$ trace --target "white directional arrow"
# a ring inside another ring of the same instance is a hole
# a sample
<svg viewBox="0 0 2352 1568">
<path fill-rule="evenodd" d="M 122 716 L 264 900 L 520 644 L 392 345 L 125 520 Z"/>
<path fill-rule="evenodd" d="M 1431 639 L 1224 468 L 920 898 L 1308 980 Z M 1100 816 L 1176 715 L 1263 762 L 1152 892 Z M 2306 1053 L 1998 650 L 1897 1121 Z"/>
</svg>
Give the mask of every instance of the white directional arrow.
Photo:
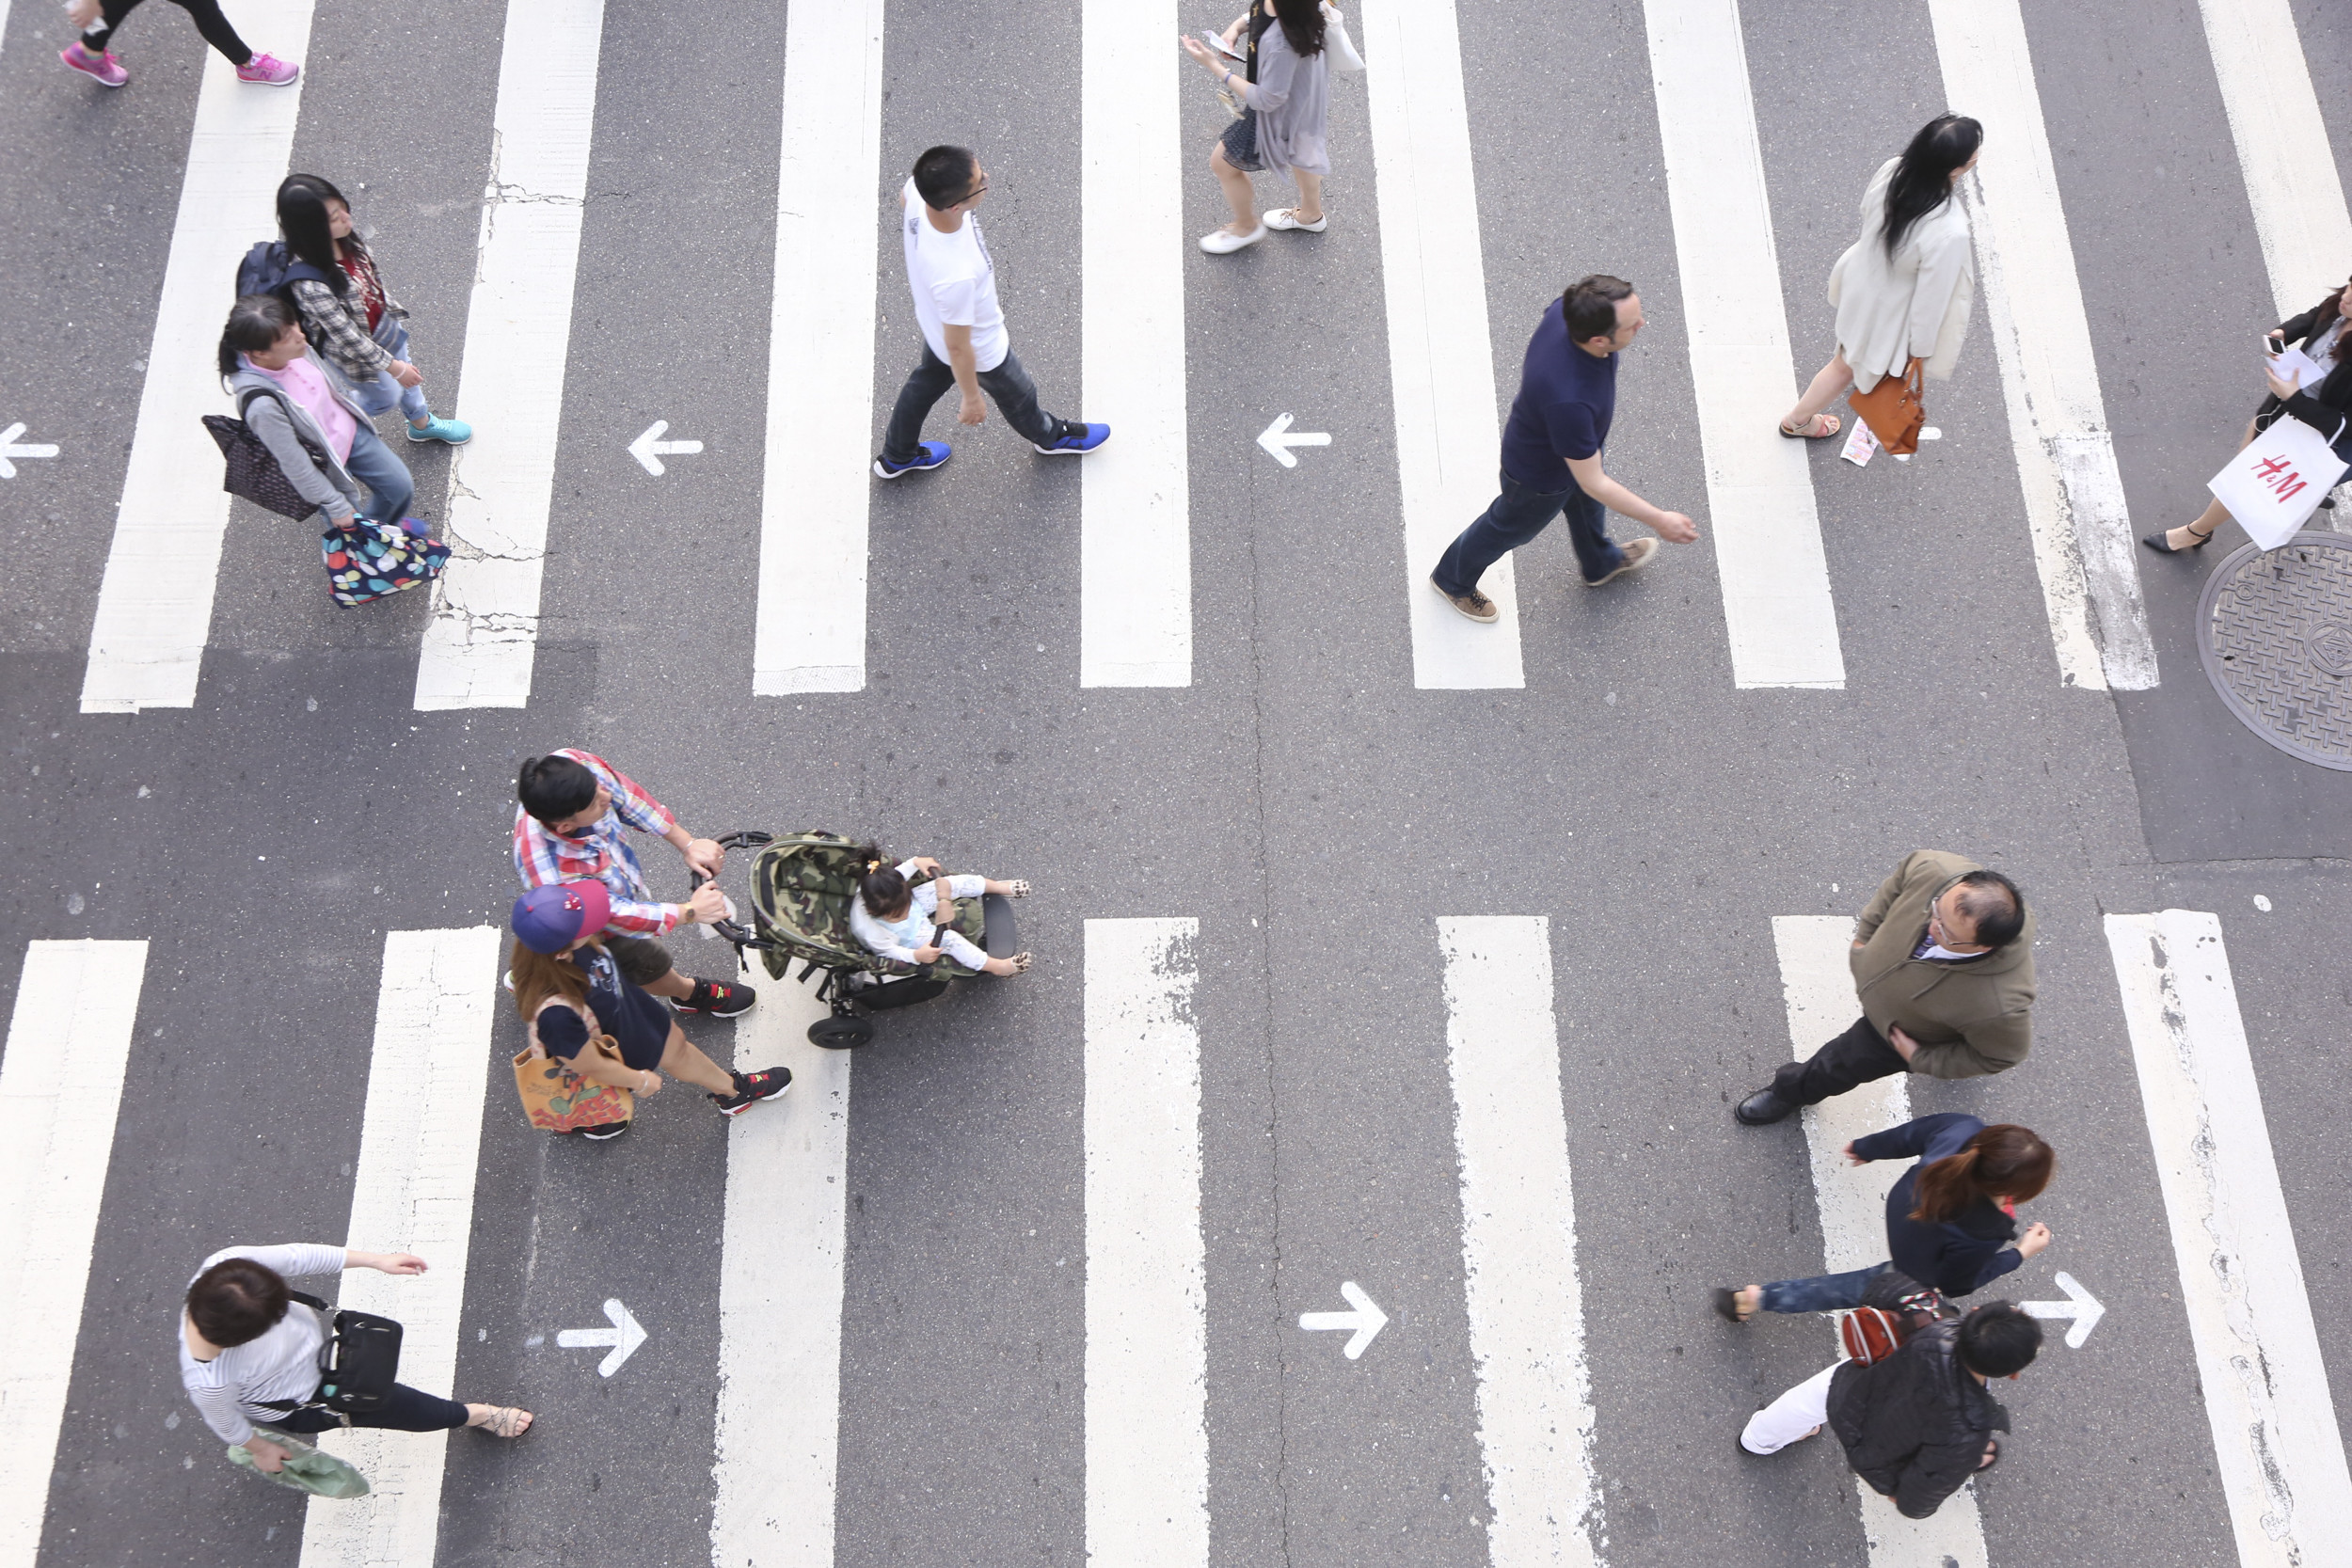
<svg viewBox="0 0 2352 1568">
<path fill-rule="evenodd" d="M 1257 438 L 1257 442 L 1284 467 L 1296 467 L 1297 460 L 1290 449 L 1304 446 L 1326 446 L 1331 443 L 1331 436 L 1327 433 L 1303 432 L 1296 434 L 1288 434 L 1294 417 L 1286 412 L 1278 417 Z"/>
<path fill-rule="evenodd" d="M 2065 1338 L 2069 1348 L 2079 1348 L 2105 1313 L 2105 1307 L 2068 1274 L 2061 1272 L 2055 1275 L 2055 1284 L 2072 1299 L 2065 1301 L 2027 1301 L 2020 1304 L 2021 1310 L 2041 1319 L 2074 1320 Z"/>
<path fill-rule="evenodd" d="M 704 446 L 700 440 L 665 441 L 659 438 L 670 428 L 667 420 L 656 420 L 627 450 L 650 474 L 658 477 L 665 473 L 665 466 L 659 460 L 660 454 L 696 454 L 703 451 Z"/>
<path fill-rule="evenodd" d="M 1345 1312 L 1311 1312 L 1300 1314 L 1299 1324 L 1304 1331 L 1352 1331 L 1352 1337 L 1343 1350 L 1344 1356 L 1351 1360 L 1358 1359 L 1390 1320 L 1359 1285 L 1351 1281 L 1341 1284 L 1341 1292 L 1356 1310 Z"/>
<path fill-rule="evenodd" d="M 604 1313 L 612 1325 L 609 1328 L 564 1330 L 557 1335 L 557 1345 L 565 1348 L 612 1347 L 611 1352 L 598 1367 L 599 1376 L 612 1377 L 647 1338 L 647 1333 L 618 1299 L 608 1299 L 603 1306 Z"/>
<path fill-rule="evenodd" d="M 9 458 L 53 458 L 58 456 L 59 449 L 56 444 L 41 443 L 15 444 L 28 427 L 20 420 L 0 431 L 0 480 L 16 478 L 16 469 Z"/>
</svg>

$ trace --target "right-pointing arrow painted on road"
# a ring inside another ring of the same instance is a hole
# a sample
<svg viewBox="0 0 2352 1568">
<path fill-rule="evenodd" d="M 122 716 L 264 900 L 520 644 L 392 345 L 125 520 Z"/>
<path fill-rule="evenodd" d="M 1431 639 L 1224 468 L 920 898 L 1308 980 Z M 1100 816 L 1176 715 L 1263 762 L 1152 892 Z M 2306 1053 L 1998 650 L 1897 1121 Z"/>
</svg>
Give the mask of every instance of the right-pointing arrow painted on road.
<svg viewBox="0 0 2352 1568">
<path fill-rule="evenodd" d="M 1310 1331 L 1352 1331 L 1352 1337 L 1343 1348 L 1343 1355 L 1350 1360 L 1358 1359 L 1390 1320 L 1357 1283 L 1351 1281 L 1341 1284 L 1341 1292 L 1355 1309 L 1344 1312 L 1302 1312 L 1299 1321 L 1300 1328 Z"/>
<path fill-rule="evenodd" d="M 2064 1301 L 2028 1301 L 2020 1304 L 2021 1310 L 2039 1319 L 2074 1320 L 2065 1338 L 2069 1348 L 2079 1348 L 2104 1315 L 2106 1307 L 2066 1272 L 2058 1272 L 2054 1282 L 2071 1299 Z"/>
</svg>

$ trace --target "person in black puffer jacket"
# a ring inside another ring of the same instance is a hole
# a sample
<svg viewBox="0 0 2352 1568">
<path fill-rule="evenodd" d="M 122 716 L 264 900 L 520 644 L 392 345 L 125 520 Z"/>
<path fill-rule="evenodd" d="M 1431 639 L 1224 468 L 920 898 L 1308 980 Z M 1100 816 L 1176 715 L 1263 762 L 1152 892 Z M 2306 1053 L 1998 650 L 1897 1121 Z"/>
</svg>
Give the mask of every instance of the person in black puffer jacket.
<svg viewBox="0 0 2352 1568">
<path fill-rule="evenodd" d="M 1766 1455 L 1818 1433 L 1825 1423 L 1835 1431 L 1855 1473 L 1909 1518 L 1926 1519 L 1975 1472 L 1992 1466 L 2000 1453 L 1994 1433 L 2010 1431 L 2009 1413 L 1989 1394 L 1990 1378 L 2014 1378 L 2036 1358 L 2042 1339 L 2040 1323 L 2012 1304 L 1998 1302 L 1979 1307 L 1963 1319 L 1942 1317 L 1915 1329 L 1893 1354 L 1867 1367 L 1848 1359 L 1792 1388 L 1750 1419 L 1740 1439 L 1745 1451 Z M 1919 1288 L 1905 1277 L 1890 1275 L 1874 1283 L 1869 1304 L 1895 1307 L 1898 1296 Z"/>
</svg>

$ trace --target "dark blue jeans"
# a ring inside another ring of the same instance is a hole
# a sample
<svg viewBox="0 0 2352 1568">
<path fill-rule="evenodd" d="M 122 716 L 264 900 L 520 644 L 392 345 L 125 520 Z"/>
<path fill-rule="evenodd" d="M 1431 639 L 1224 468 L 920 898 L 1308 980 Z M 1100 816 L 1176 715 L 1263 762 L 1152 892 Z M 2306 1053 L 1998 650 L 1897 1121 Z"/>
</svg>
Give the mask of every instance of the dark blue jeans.
<svg viewBox="0 0 2352 1568">
<path fill-rule="evenodd" d="M 1893 1267 L 1890 1261 L 1849 1273 L 1764 1284 L 1760 1310 L 1777 1313 L 1803 1313 L 1833 1311 L 1858 1307 L 1872 1278 Z"/>
<path fill-rule="evenodd" d="M 396 1384 L 386 1405 L 378 1411 L 352 1415 L 350 1423 L 356 1427 L 423 1432 L 462 1428 L 469 1416 L 465 1404 L 422 1392 L 407 1386 Z M 342 1424 L 339 1415 L 319 1408 L 303 1408 L 268 1422 L 284 1432 L 308 1435 L 328 1431 Z"/>
<path fill-rule="evenodd" d="M 1571 482 L 1565 491 L 1541 491 L 1518 483 L 1506 471 L 1501 474 L 1501 494 L 1488 509 L 1451 544 L 1432 576 L 1444 593 L 1458 595 L 1473 591 L 1486 571 L 1503 555 L 1533 540 L 1565 511 L 1581 574 L 1588 583 L 1606 577 L 1624 562 L 1623 552 L 1606 534 L 1605 509 Z"/>
<path fill-rule="evenodd" d="M 956 384 L 953 369 L 931 352 L 927 341 L 921 357 L 902 388 L 886 429 L 882 458 L 896 467 L 915 461 L 920 455 L 922 427 L 932 406 Z M 1063 436 L 1063 420 L 1041 409 L 1034 383 L 1009 348 L 1001 363 L 990 370 L 977 372 L 975 378 L 1012 430 L 1036 445 L 1050 446 Z"/>
</svg>

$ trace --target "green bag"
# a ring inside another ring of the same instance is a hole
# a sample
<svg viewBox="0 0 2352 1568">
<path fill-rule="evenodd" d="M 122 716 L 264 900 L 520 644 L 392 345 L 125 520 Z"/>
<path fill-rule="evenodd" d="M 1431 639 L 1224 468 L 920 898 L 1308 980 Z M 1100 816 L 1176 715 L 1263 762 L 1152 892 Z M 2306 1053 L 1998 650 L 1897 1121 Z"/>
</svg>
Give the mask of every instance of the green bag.
<svg viewBox="0 0 2352 1568">
<path fill-rule="evenodd" d="M 321 1497 L 341 1499 L 365 1496 L 370 1489 L 367 1480 L 355 1466 L 288 1433 L 263 1433 L 266 1439 L 291 1450 L 288 1458 L 277 1473 L 262 1471 L 255 1464 L 251 1452 L 243 1445 L 230 1445 L 226 1450 L 229 1459 L 264 1481 Z"/>
</svg>

